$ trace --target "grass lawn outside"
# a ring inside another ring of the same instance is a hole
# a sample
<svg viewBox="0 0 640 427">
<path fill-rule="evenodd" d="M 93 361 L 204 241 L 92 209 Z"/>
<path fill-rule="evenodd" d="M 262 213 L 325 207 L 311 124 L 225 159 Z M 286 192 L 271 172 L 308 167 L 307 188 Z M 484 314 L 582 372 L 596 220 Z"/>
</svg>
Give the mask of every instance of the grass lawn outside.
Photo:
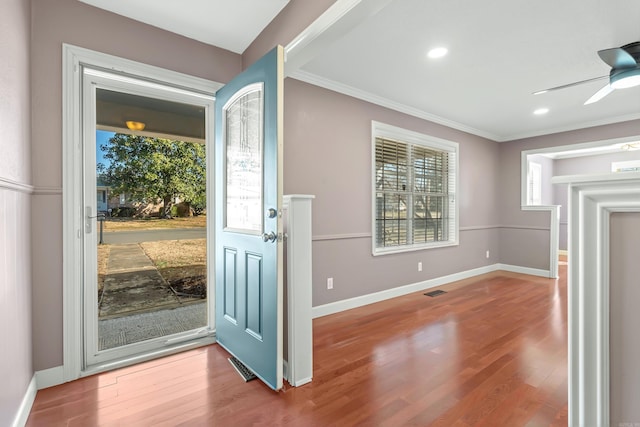
<svg viewBox="0 0 640 427">
<path fill-rule="evenodd" d="M 141 230 L 152 229 L 167 229 L 190 228 L 206 227 L 206 215 L 198 215 L 200 216 L 167 219 L 163 218 L 147 218 L 143 219 L 125 218 L 107 218 L 104 222 L 104 232 L 119 231 Z"/>
</svg>

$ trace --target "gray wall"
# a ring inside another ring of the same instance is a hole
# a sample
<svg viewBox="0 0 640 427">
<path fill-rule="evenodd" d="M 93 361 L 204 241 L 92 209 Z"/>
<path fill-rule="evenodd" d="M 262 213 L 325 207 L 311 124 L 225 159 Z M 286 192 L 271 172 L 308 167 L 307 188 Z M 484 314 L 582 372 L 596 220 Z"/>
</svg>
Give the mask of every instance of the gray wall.
<svg viewBox="0 0 640 427">
<path fill-rule="evenodd" d="M 287 79 L 285 85 L 285 193 L 315 194 L 316 198 L 313 202 L 313 306 L 388 289 L 495 263 L 499 261 L 497 196 L 498 172 L 498 144 L 485 139 L 412 117 L 292 79 Z M 371 253 L 371 120 L 382 122 L 460 143 L 459 185 L 460 221 L 460 246 L 373 257 Z M 334 277 L 334 290 L 326 290 L 327 277 Z M 416 271 L 418 261 L 423 262 L 423 272 Z M 490 250 L 492 257 L 486 260 L 485 251 Z"/>
<path fill-rule="evenodd" d="M 29 83 L 30 67 L 29 54 L 30 32 L 30 2 L 22 0 L 4 0 L 0 17 L 0 98 L 0 134 L 2 138 L 2 151 L 0 155 L 0 336 L 2 340 L 0 347 L 0 425 L 7 426 L 12 424 L 33 375 L 32 361 L 31 292 L 31 276 L 30 185 L 31 181 L 30 162 L 30 94 Z"/>
<path fill-rule="evenodd" d="M 32 158 L 33 178 L 36 194 L 33 198 L 33 310 L 34 337 L 33 342 L 34 369 L 39 370 L 62 365 L 63 346 L 62 303 L 62 120 L 62 44 L 67 43 L 220 82 L 226 82 L 241 71 L 241 55 L 210 46 L 95 8 L 74 0 L 32 0 L 32 74 L 33 154 Z"/>
<path fill-rule="evenodd" d="M 555 160 L 554 163 L 555 176 L 574 175 L 600 173 L 607 173 L 611 172 L 611 163 L 615 162 L 631 160 L 640 160 L 640 150 L 636 151 L 622 151 L 615 153 Z M 560 229 L 559 248 L 562 250 L 567 250 L 568 244 L 567 238 L 568 234 L 567 195 L 567 184 L 553 186 L 553 204 L 562 206 L 560 213 Z"/>
<path fill-rule="evenodd" d="M 611 262 L 610 287 L 610 366 L 611 380 L 610 384 L 611 418 L 611 426 L 624 425 L 621 423 L 640 423 L 640 406 L 638 400 L 640 393 L 640 368 L 638 364 L 640 357 L 640 336 L 637 332 L 640 317 L 638 309 L 640 305 L 640 292 L 638 254 L 640 254 L 640 213 L 613 213 L 611 217 L 610 240 L 610 258 Z"/>
</svg>

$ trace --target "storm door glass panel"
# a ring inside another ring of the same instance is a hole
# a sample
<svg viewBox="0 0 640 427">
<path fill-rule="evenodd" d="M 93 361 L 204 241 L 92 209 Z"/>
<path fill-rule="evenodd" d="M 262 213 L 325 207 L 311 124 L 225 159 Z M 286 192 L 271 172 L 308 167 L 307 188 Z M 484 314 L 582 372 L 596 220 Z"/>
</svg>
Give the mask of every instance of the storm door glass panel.
<svg viewBox="0 0 640 427">
<path fill-rule="evenodd" d="M 262 168 L 263 146 L 262 136 L 263 116 L 263 91 L 262 84 L 255 84 L 247 87 L 235 97 L 230 99 L 224 110 L 225 152 L 226 177 L 225 188 L 225 228 L 250 234 L 262 234 L 263 207 L 262 196 Z"/>
</svg>

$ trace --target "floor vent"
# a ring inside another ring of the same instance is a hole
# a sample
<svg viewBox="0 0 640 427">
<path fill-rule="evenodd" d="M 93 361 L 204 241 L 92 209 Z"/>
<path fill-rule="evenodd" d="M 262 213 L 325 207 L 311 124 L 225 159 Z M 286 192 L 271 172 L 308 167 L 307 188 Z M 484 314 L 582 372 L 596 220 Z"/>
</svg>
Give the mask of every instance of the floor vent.
<svg viewBox="0 0 640 427">
<path fill-rule="evenodd" d="M 446 291 L 440 290 L 436 290 L 434 291 L 428 292 L 423 295 L 425 295 L 431 297 L 435 297 L 446 293 Z"/>
<path fill-rule="evenodd" d="M 246 382 L 250 381 L 257 378 L 255 374 L 248 368 L 238 359 L 234 357 L 227 358 L 231 364 L 244 380 Z"/>
</svg>

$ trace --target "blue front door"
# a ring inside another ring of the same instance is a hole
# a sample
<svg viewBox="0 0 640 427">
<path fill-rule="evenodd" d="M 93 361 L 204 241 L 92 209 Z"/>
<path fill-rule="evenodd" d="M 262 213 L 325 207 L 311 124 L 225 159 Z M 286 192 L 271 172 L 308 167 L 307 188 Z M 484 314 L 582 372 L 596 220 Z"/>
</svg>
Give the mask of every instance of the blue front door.
<svg viewBox="0 0 640 427">
<path fill-rule="evenodd" d="M 216 341 L 242 362 L 271 388 L 277 390 L 282 387 L 282 335 L 283 307 L 282 264 L 282 227 L 280 213 L 282 205 L 282 126 L 283 48 L 278 46 L 218 91 L 216 95 L 215 130 L 216 200 Z"/>
</svg>

